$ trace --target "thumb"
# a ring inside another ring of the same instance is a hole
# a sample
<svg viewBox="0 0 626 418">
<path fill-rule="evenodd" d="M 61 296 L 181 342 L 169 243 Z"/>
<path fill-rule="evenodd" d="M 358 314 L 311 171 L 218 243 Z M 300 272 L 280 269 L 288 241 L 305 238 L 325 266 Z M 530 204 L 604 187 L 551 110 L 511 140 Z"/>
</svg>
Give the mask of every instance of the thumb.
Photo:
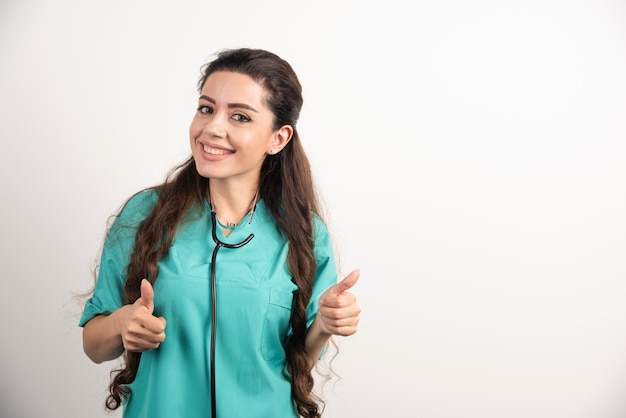
<svg viewBox="0 0 626 418">
<path fill-rule="evenodd" d="M 357 282 L 360 276 L 360 269 L 354 270 L 348 275 L 340 282 L 329 289 L 329 293 L 332 295 L 337 296 L 353 287 Z"/>
<path fill-rule="evenodd" d="M 155 307 L 154 306 L 153 302 L 154 294 L 153 287 L 149 281 L 145 279 L 143 279 L 140 286 L 141 296 L 137 301 L 142 305 L 144 305 L 148 310 L 151 315 Z"/>
</svg>

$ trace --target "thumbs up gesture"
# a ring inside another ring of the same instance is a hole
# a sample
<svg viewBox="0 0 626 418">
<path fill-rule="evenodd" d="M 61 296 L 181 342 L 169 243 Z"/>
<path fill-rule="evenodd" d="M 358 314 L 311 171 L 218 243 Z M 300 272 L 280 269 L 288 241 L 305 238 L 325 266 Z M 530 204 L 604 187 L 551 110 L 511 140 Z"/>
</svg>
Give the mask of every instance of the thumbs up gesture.
<svg viewBox="0 0 626 418">
<path fill-rule="evenodd" d="M 125 312 L 119 322 L 119 326 L 123 344 L 125 350 L 129 351 L 142 352 L 152 350 L 158 348 L 165 338 L 165 332 L 166 320 L 162 317 L 157 317 L 153 315 L 154 307 L 153 301 L 154 293 L 151 283 L 144 278 L 141 283 L 141 296 L 133 303 L 124 307 Z"/>
<path fill-rule="evenodd" d="M 328 334 L 333 335 L 349 336 L 356 332 L 361 310 L 356 302 L 356 298 L 352 293 L 348 292 L 358 281 L 360 274 L 360 270 L 354 270 L 339 283 L 331 287 L 319 298 L 317 318 L 319 319 L 319 325 L 322 331 Z"/>
</svg>

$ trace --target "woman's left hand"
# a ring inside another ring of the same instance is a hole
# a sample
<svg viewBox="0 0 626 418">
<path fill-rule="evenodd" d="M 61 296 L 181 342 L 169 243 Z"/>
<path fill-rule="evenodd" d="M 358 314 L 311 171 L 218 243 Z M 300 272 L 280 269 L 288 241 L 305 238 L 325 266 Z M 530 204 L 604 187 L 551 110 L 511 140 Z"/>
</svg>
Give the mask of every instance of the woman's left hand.
<svg viewBox="0 0 626 418">
<path fill-rule="evenodd" d="M 360 308 L 356 302 L 356 296 L 347 291 L 358 282 L 360 274 L 360 270 L 354 270 L 339 283 L 331 287 L 319 298 L 317 318 L 319 322 L 320 329 L 327 334 L 334 335 L 348 336 L 356 333 L 359 320 Z"/>
</svg>

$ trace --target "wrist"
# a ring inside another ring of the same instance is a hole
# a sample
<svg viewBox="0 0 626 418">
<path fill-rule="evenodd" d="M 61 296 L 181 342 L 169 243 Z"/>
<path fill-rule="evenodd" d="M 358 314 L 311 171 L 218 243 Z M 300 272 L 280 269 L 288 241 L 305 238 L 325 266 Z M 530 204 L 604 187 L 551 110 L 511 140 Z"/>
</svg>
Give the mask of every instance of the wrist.
<svg viewBox="0 0 626 418">
<path fill-rule="evenodd" d="M 321 338 L 329 339 L 332 335 L 332 333 L 328 332 L 322 324 L 323 320 L 321 320 L 319 316 L 316 316 L 316 317 L 311 327 L 312 328 L 314 329 L 316 333 L 318 333 Z"/>
<path fill-rule="evenodd" d="M 127 307 L 129 305 L 125 305 L 116 310 L 109 315 L 110 323 L 111 328 L 113 332 L 113 335 L 117 338 L 122 338 L 122 324 L 123 312 Z"/>
</svg>

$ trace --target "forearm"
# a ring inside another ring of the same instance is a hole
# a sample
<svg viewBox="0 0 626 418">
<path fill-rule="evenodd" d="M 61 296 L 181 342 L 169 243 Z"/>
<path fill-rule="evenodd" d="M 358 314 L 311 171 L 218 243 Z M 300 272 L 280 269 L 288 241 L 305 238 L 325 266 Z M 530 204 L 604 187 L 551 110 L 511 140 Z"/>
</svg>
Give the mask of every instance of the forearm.
<svg viewBox="0 0 626 418">
<path fill-rule="evenodd" d="M 83 347 L 84 351 L 89 358 L 96 363 L 101 363 L 105 361 L 112 360 L 120 356 L 124 351 L 121 335 L 117 328 L 116 320 L 117 314 L 116 312 L 110 315 L 100 315 L 93 318 L 84 325 L 83 330 Z"/>
<path fill-rule="evenodd" d="M 305 341 L 305 346 L 309 359 L 310 368 L 313 368 L 318 361 L 324 347 L 330 338 L 331 334 L 324 332 L 319 325 L 317 316 L 309 329 Z"/>
</svg>

